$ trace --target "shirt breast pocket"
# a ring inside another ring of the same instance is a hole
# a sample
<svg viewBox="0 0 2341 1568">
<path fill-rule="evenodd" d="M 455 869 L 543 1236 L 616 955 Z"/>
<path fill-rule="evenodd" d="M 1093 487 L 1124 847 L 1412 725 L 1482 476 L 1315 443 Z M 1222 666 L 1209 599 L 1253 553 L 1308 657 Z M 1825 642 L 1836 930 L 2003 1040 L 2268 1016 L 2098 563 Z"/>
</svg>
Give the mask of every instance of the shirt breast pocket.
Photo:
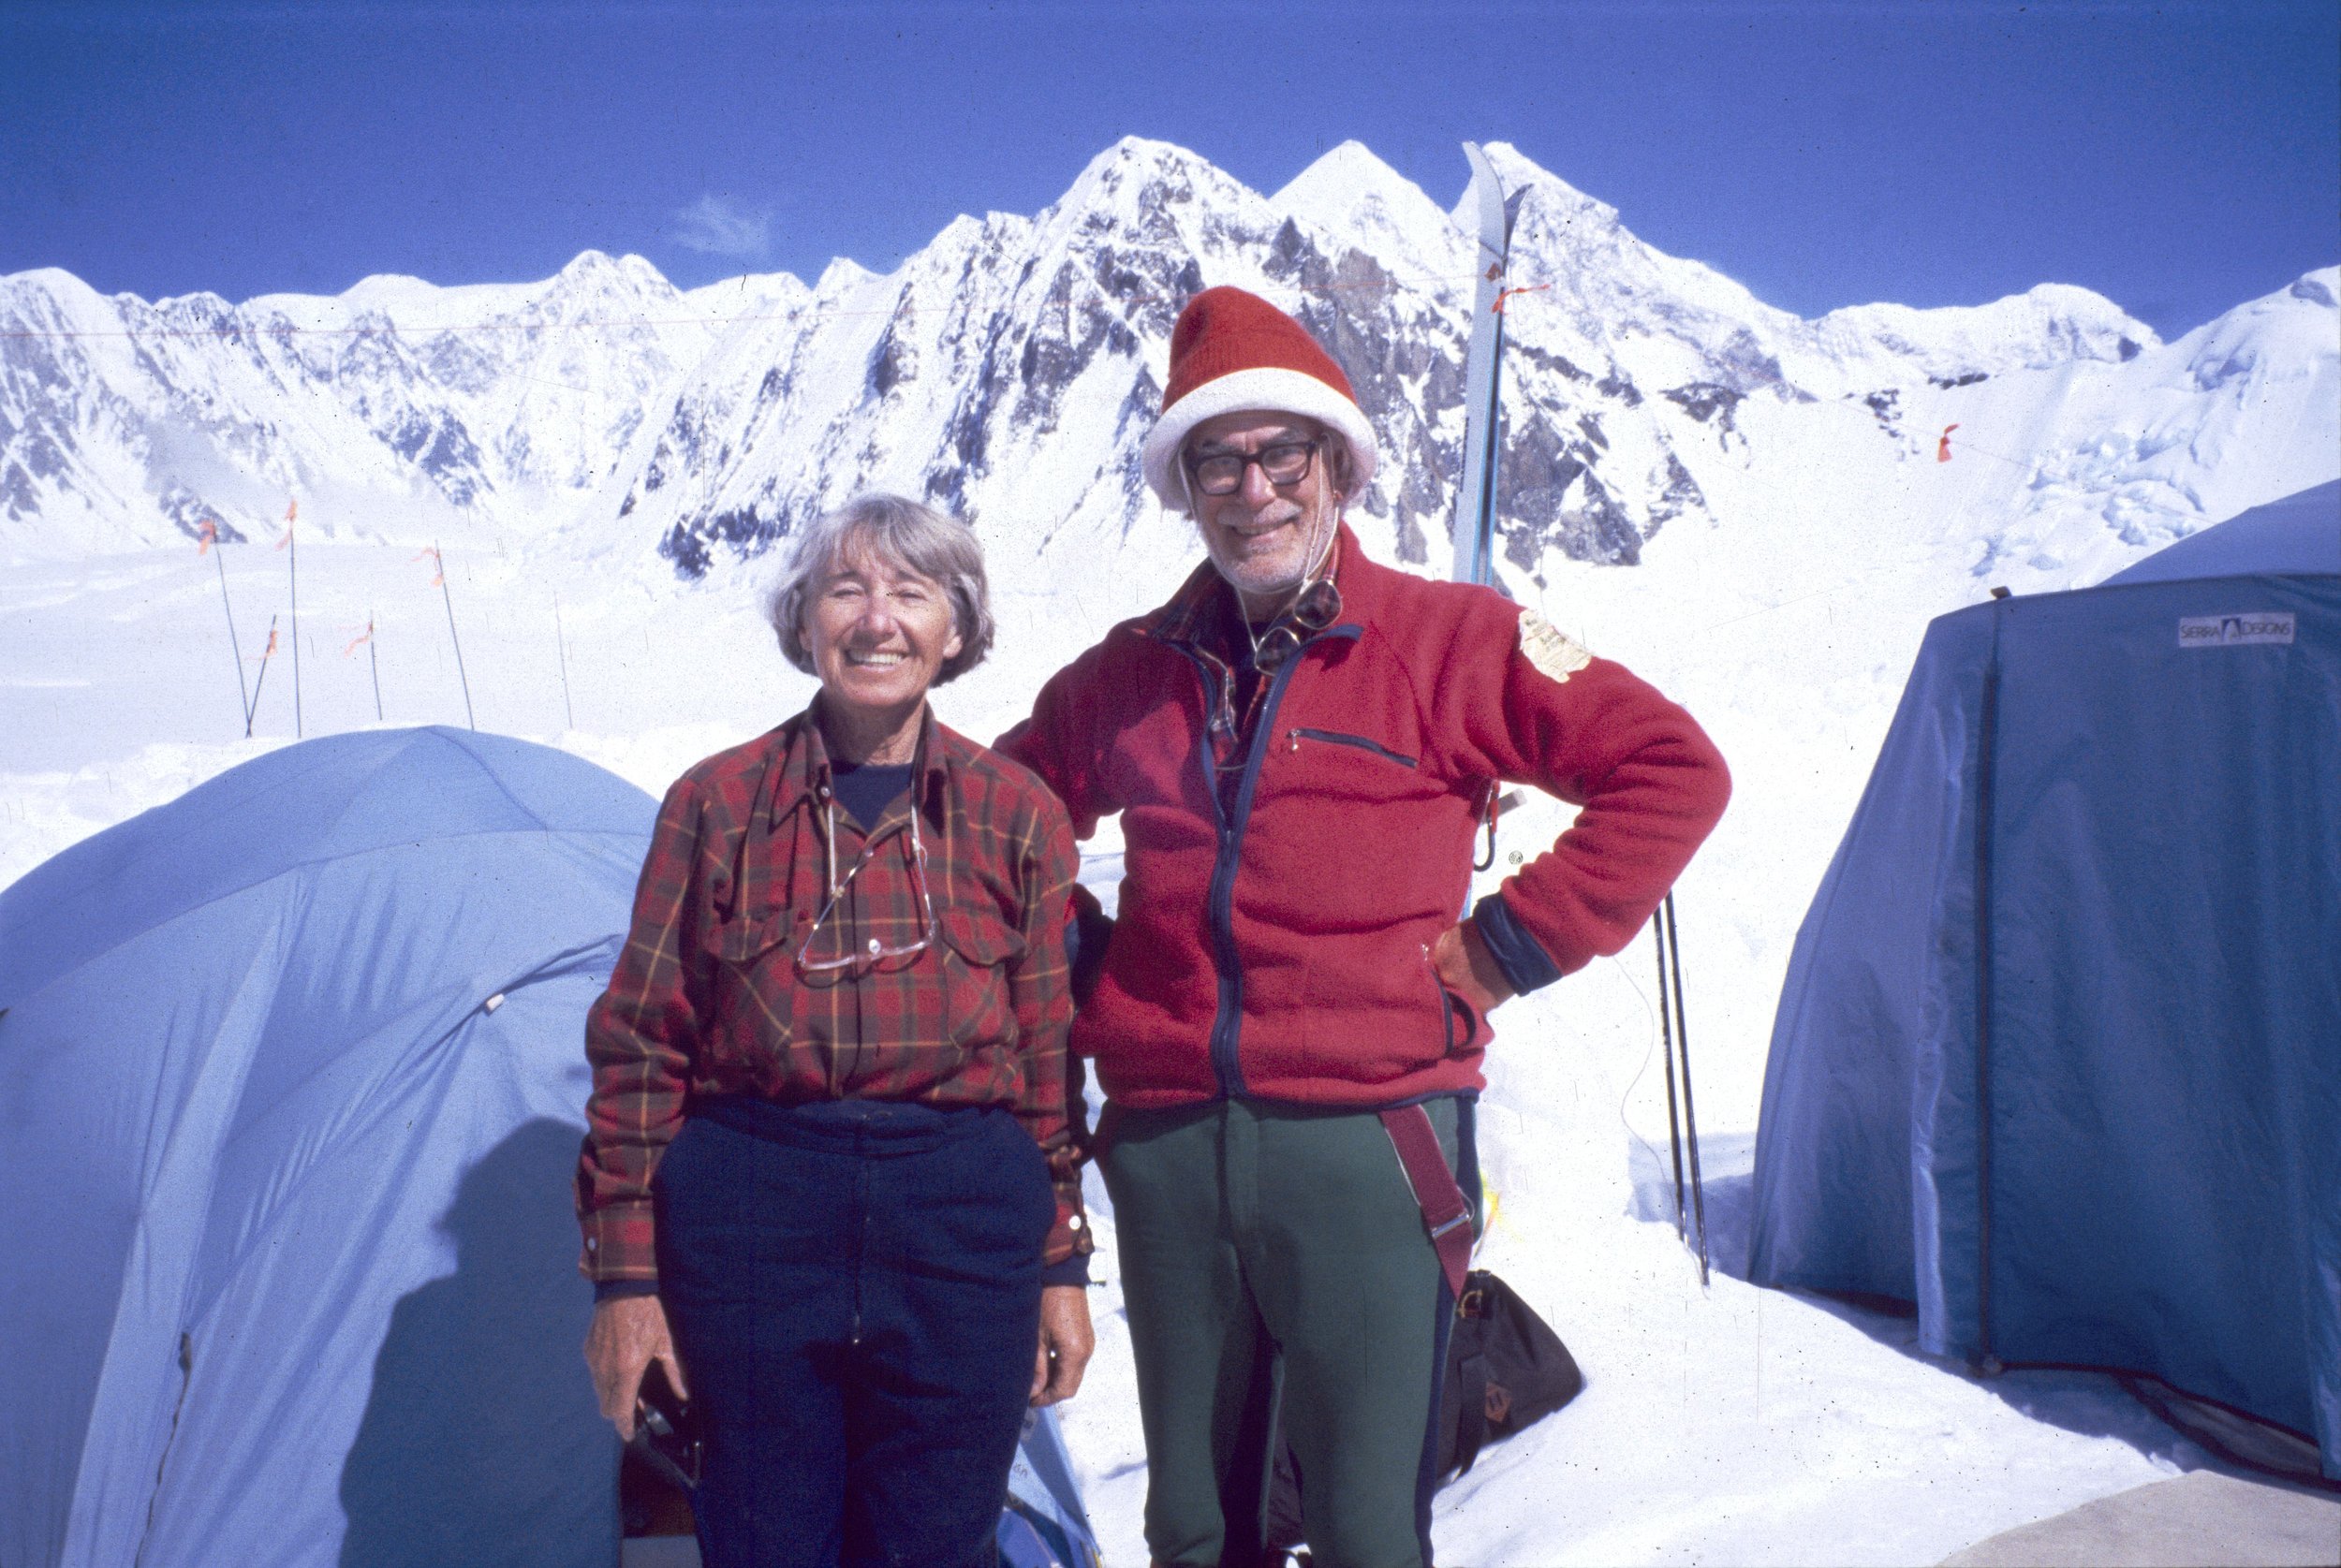
<svg viewBox="0 0 2341 1568">
<path fill-rule="evenodd" d="M 787 937 L 793 926 L 789 911 L 784 909 L 760 918 L 740 916 L 715 921 L 708 942 L 714 956 L 731 965 L 741 967 L 753 966 Z"/>
<path fill-rule="evenodd" d="M 944 997 L 948 1035 L 953 1043 L 968 1050 L 1009 1041 L 1015 1034 L 1016 1023 L 1008 978 L 1009 967 L 1023 956 L 1026 945 L 1022 933 L 994 913 L 950 907 L 937 912 L 937 929 L 943 952 Z"/>
<path fill-rule="evenodd" d="M 793 940 L 799 929 L 791 910 L 785 908 L 761 918 L 736 917 L 716 922 L 708 938 L 708 948 L 715 960 L 715 1016 L 710 1022 L 710 1032 L 742 1052 L 783 1047 L 792 1039 L 795 982 Z"/>
</svg>

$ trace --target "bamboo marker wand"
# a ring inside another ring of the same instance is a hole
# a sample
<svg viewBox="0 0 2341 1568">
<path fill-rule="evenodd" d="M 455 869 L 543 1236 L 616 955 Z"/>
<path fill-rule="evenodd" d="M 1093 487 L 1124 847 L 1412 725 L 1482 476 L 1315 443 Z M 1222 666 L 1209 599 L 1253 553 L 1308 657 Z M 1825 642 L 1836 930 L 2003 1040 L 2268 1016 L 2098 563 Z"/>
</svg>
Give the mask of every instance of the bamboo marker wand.
<svg viewBox="0 0 2341 1568">
<path fill-rule="evenodd" d="M 467 726 L 476 731 L 477 727 L 472 700 L 451 605 L 451 598 L 446 580 L 446 569 L 438 543 L 434 542 L 431 550 L 438 567 L 438 584 L 442 590 L 443 599 L 465 703 Z"/>
<path fill-rule="evenodd" d="M 290 581 L 290 633 L 295 698 L 297 740 L 304 736 L 302 712 L 298 603 L 297 540 L 288 530 L 288 574 Z"/>
<path fill-rule="evenodd" d="M 257 709 L 264 685 L 268 666 L 275 649 L 277 615 L 272 614 L 270 624 L 268 639 L 260 659 L 262 668 L 253 686 L 250 703 L 245 715 L 245 739 L 252 738 Z"/>
<path fill-rule="evenodd" d="M 568 729 L 575 730 L 573 704 L 566 662 L 566 644 L 558 596 L 556 592 L 552 596 L 556 634 L 556 647 L 564 693 L 565 711 Z"/>
<path fill-rule="evenodd" d="M 290 607 L 290 631 L 295 688 L 296 739 L 303 738 L 299 623 L 298 619 L 297 520 L 297 498 L 289 503 L 285 521 L 287 531 L 283 546 L 287 550 Z"/>
<path fill-rule="evenodd" d="M 370 606 L 367 628 L 367 642 L 374 697 L 378 724 L 384 719 L 379 685 L 377 645 L 375 639 L 375 621 L 374 609 Z"/>
<path fill-rule="evenodd" d="M 240 710 L 245 715 L 247 739 L 249 735 L 252 700 L 243 670 L 240 646 L 224 571 L 224 546 L 219 542 L 216 524 L 207 518 L 202 524 L 199 548 L 205 551 L 216 547 L 219 552 L 214 558 L 222 594 L 223 608 L 230 633 L 231 652 L 238 678 Z"/>
</svg>

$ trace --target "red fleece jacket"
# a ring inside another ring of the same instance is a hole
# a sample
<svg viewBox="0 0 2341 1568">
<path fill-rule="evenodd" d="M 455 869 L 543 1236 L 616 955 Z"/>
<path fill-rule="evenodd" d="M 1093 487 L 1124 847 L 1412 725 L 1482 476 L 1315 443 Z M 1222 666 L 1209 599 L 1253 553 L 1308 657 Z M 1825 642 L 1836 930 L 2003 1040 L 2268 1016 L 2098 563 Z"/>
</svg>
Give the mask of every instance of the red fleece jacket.
<svg viewBox="0 0 2341 1568">
<path fill-rule="evenodd" d="M 1484 1086 L 1480 1062 L 1493 1033 L 1437 983 L 1427 948 L 1456 918 L 1468 891 L 1472 841 L 1482 803 L 1500 780 L 1534 785 L 1584 808 L 1551 848 L 1525 864 L 1474 917 L 1513 979 L 1550 980 L 1627 945 L 1721 814 L 1730 784 L 1721 755 L 1687 714 L 1616 663 L 1587 656 L 1534 615 L 1490 589 L 1426 580 L 1371 563 L 1345 526 L 1335 578 L 1344 612 L 1267 682 L 1245 745 L 1212 752 L 1206 734 L 1225 677 L 1205 633 L 1220 586 L 1208 564 L 1163 608 L 1119 626 L 1045 685 L 1031 716 L 997 743 L 1055 789 L 1083 839 L 1103 816 L 1121 812 L 1126 851 L 1117 922 L 1095 994 L 1077 1016 L 1072 1041 L 1113 1100 L 1136 1109 L 1177 1106 L 1226 1095 L 1365 1107 Z M 1210 778 L 1234 768 L 1244 778 L 1216 792 Z"/>
</svg>

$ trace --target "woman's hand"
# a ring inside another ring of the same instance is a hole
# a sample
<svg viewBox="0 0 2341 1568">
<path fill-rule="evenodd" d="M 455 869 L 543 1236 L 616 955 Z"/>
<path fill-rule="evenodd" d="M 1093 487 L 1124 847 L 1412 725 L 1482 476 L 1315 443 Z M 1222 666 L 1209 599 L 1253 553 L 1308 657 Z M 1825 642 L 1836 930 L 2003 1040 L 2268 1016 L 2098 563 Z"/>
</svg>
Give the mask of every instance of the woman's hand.
<svg viewBox="0 0 2341 1568">
<path fill-rule="evenodd" d="M 1044 1286 L 1040 1311 L 1038 1345 L 1029 1403 L 1035 1408 L 1046 1407 L 1074 1396 L 1096 1346 L 1086 1298 L 1086 1287 L 1079 1285 Z"/>
<path fill-rule="evenodd" d="M 662 1364 L 667 1378 L 678 1398 L 689 1397 L 658 1296 L 648 1294 L 615 1297 L 597 1303 L 583 1348 L 602 1413 L 614 1423 L 622 1439 L 630 1440 L 635 1430 L 635 1414 L 640 1386 L 649 1365 L 654 1359 Z M 1084 1305 L 1082 1327 L 1088 1328 Z"/>
<path fill-rule="evenodd" d="M 1480 1018 L 1516 994 L 1470 921 L 1465 920 L 1446 930 L 1427 952 L 1431 965 L 1441 985 L 1466 1004 Z"/>
</svg>

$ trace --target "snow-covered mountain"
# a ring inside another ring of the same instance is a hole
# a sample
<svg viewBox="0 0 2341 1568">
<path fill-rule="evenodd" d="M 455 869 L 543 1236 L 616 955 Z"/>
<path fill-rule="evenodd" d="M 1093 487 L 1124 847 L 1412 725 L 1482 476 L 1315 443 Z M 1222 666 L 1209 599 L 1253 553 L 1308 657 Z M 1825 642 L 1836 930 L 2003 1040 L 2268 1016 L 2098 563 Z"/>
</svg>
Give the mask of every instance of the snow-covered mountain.
<svg viewBox="0 0 2341 1568">
<path fill-rule="evenodd" d="M 301 496 L 303 519 L 331 537 L 466 540 L 667 564 L 686 578 L 764 550 L 818 510 L 872 485 L 934 497 L 974 520 L 1011 575 L 1033 555 L 1088 564 L 1158 544 L 1137 461 L 1179 302 L 1205 284 L 1238 283 L 1292 307 L 1343 359 L 1391 454 L 1362 508 L 1400 559 L 1443 563 L 1460 449 L 1472 244 L 1430 198 L 1355 142 L 1335 149 L 1271 198 L 1174 146 L 1128 139 L 1100 155 L 1039 215 L 960 218 L 889 276 L 837 261 L 810 287 L 784 274 L 679 292 L 642 259 L 587 253 L 544 284 L 448 288 L 377 276 L 335 298 L 106 298 L 53 270 L 0 278 L 0 551 L 45 557 L 160 543 L 214 519 L 230 540 L 255 536 Z M 1808 321 L 1769 307 L 1713 269 L 1655 251 L 1601 204 L 1499 143 L 1490 154 L 1507 187 L 1521 192 L 1506 359 L 1507 437 L 1499 476 L 1504 559 L 1515 582 L 1543 582 L 1554 559 L 1628 564 L 1668 526 L 1742 527 L 1824 505 L 1904 516 L 1914 466 L 1936 462 L 1943 426 L 1976 475 L 1949 518 L 1929 488 L 1926 526 L 1979 574 L 2095 572 L 2290 486 L 2334 476 L 2337 273 L 2317 272 L 2170 345 L 2101 297 L 2062 285 L 1969 309 L 1858 306 Z"/>
<path fill-rule="evenodd" d="M 132 296 L 100 297 L 69 274 L 49 269 L 0 280 L 0 539 L 44 553 L 153 544 L 213 519 L 230 543 L 281 514 L 292 494 L 327 535 L 370 536 L 387 514 L 406 533 L 424 525 L 460 532 L 567 516 L 611 471 L 644 421 L 661 418 L 676 378 L 704 360 L 720 334 L 702 318 L 739 308 L 740 286 L 721 291 L 722 304 L 678 291 L 643 260 L 588 252 L 543 284 L 440 288 L 409 277 L 372 276 L 337 298 L 266 295 L 236 307 L 210 294 L 148 303 Z M 793 278 L 746 280 L 748 310 L 787 309 L 804 291 Z"/>
</svg>

